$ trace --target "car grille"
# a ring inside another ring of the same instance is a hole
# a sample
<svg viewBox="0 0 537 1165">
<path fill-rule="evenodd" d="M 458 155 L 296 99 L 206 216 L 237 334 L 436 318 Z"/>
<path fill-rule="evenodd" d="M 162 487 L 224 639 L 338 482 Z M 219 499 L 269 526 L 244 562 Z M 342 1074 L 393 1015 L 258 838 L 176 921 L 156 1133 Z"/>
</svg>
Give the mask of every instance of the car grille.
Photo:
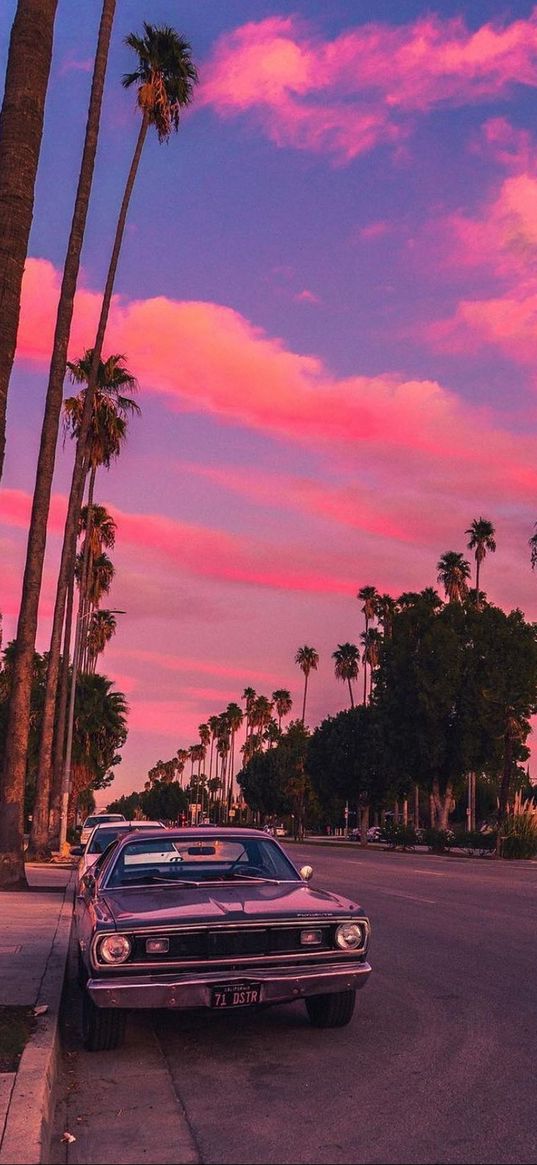
<svg viewBox="0 0 537 1165">
<path fill-rule="evenodd" d="M 334 949 L 333 935 L 334 927 L 305 921 L 301 926 L 285 927 L 235 927 L 201 928 L 180 932 L 162 932 L 169 940 L 169 952 L 165 954 L 147 955 L 145 947 L 147 937 L 158 937 L 154 934 L 138 934 L 134 936 L 133 949 L 129 963 L 154 963 L 216 961 L 253 956 L 269 957 L 296 953 L 311 954 Z M 302 944 L 300 940 L 301 931 L 313 928 L 321 931 L 322 942 L 312 947 Z"/>
</svg>

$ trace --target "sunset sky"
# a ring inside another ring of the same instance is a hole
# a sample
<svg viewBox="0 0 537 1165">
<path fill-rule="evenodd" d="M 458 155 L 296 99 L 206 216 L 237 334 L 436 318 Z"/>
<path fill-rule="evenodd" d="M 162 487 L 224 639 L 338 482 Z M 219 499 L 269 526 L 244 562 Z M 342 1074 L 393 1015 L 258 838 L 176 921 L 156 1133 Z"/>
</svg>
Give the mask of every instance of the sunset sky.
<svg viewBox="0 0 537 1165">
<path fill-rule="evenodd" d="M 140 384 L 141 419 L 134 419 L 120 461 L 98 475 L 96 497 L 117 517 L 116 576 L 108 605 L 126 611 L 99 665 L 130 701 L 129 736 L 113 788 L 114 795 L 142 787 L 149 767 L 198 741 L 197 726 L 252 686 L 261 694 L 289 687 L 300 715 L 303 676 L 294 663 L 296 649 L 306 643 L 320 652 L 319 671 L 311 677 L 307 719 L 311 727 L 347 705 L 347 687 L 334 678 L 332 652 L 344 641 L 358 642 L 364 623 L 356 592 L 366 584 L 393 595 L 438 585 L 436 563 L 446 550 L 467 551 L 465 529 L 481 515 L 496 524 L 498 550 L 483 563 L 482 584 L 492 602 L 537 620 L 537 578 L 531 571 L 528 543 L 537 519 L 537 7 L 519 0 L 422 3 L 415 0 L 270 0 L 119 0 L 107 78 L 99 151 L 70 351 L 73 360 L 91 346 L 119 203 L 139 124 L 133 91 L 121 88 L 120 76 L 136 66 L 123 38 L 146 20 L 173 26 L 191 43 L 200 78 L 193 105 L 169 145 L 148 140 L 133 197 L 104 354 L 122 353 Z M 77 182 L 101 0 L 60 0 L 17 354 L 9 401 L 6 465 L 0 499 L 1 608 L 6 643 L 15 635 L 27 530 L 59 284 Z M 46 651 L 73 448 L 59 442 L 37 647 Z M 16 0 L 4 0 L 0 10 L 2 76 Z"/>
</svg>

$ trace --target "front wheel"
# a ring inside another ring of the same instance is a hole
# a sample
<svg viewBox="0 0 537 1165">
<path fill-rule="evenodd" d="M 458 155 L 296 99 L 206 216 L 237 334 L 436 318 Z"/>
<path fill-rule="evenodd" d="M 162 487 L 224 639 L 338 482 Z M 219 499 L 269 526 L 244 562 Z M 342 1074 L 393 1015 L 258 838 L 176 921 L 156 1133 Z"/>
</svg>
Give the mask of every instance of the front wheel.
<svg viewBox="0 0 537 1165">
<path fill-rule="evenodd" d="M 342 1027 L 350 1023 L 354 1010 L 357 991 L 351 989 L 340 992 L 309 997 L 305 999 L 306 1008 L 310 1022 L 314 1026 L 320 1028 Z"/>
<path fill-rule="evenodd" d="M 87 992 L 83 992 L 82 1021 L 82 1035 L 84 1047 L 90 1051 L 103 1051 L 114 1050 L 120 1047 L 124 1040 L 126 1024 L 126 1011 L 119 1009 L 103 1009 L 96 1007 Z"/>
</svg>

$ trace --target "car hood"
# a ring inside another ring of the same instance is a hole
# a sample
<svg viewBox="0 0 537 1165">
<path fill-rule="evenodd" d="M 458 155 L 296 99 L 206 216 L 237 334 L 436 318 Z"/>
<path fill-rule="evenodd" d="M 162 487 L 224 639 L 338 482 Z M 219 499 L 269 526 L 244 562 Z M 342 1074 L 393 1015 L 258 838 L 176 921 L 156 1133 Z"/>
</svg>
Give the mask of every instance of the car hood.
<svg viewBox="0 0 537 1165">
<path fill-rule="evenodd" d="M 322 915 L 332 918 L 363 913 L 362 908 L 352 901 L 328 891 L 313 889 L 303 883 L 267 884 L 236 884 L 203 885 L 199 887 L 147 887 L 107 890 L 102 892 L 101 905 L 115 923 L 118 929 L 177 925 L 195 922 L 211 924 L 225 922 L 256 921 L 276 921 L 281 918 L 301 920 L 308 917 Z"/>
</svg>

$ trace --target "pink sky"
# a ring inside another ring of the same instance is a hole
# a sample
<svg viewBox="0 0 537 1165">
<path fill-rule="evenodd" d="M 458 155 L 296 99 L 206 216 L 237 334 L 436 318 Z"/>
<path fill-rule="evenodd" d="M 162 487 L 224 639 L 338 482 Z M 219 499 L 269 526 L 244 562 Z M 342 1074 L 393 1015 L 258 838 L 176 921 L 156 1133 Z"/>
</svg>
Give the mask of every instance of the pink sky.
<svg viewBox="0 0 537 1165">
<path fill-rule="evenodd" d="M 288 686 L 300 715 L 302 676 L 292 660 L 304 642 L 320 651 L 319 672 L 310 679 L 309 725 L 346 706 L 347 691 L 334 678 L 331 655 L 340 641 L 357 641 L 364 624 L 355 592 L 368 583 L 392 594 L 436 584 L 436 562 L 447 549 L 465 551 L 465 529 L 481 514 L 495 522 L 499 550 L 485 561 L 482 581 L 492 601 L 537 619 L 536 586 L 527 548 L 537 517 L 537 448 L 534 365 L 537 352 L 537 154 L 532 103 L 537 85 L 537 15 L 530 5 L 445 4 L 436 14 L 420 3 L 381 5 L 374 22 L 362 23 L 356 4 L 342 0 L 330 17 L 321 3 L 261 4 L 255 20 L 246 0 L 229 7 L 185 4 L 180 31 L 191 40 L 201 76 L 200 90 L 177 139 L 164 148 L 149 143 L 134 197 L 104 352 L 122 352 L 140 384 L 141 420 L 134 420 L 121 459 L 98 479 L 98 500 L 110 507 L 119 525 L 110 605 L 126 611 L 101 666 L 127 695 L 131 710 L 129 736 L 113 792 L 142 787 L 148 767 L 197 741 L 197 726 L 251 686 L 264 695 Z M 33 476 L 62 261 L 84 120 L 96 18 L 85 13 L 75 54 L 73 14 L 61 8 L 9 414 L 7 462 L 0 500 L 1 596 L 6 642 L 15 632 Z M 71 342 L 71 359 L 92 343 L 110 232 L 136 128 L 132 97 L 117 88 L 116 77 L 130 66 L 121 38 L 143 20 L 142 4 L 133 0 L 115 28 L 97 176 Z M 47 648 L 72 448 L 59 444 L 37 646 Z M 177 24 L 177 7 L 169 2 L 152 19 Z M 68 104 L 73 118 L 61 140 L 53 132 Z"/>
</svg>

